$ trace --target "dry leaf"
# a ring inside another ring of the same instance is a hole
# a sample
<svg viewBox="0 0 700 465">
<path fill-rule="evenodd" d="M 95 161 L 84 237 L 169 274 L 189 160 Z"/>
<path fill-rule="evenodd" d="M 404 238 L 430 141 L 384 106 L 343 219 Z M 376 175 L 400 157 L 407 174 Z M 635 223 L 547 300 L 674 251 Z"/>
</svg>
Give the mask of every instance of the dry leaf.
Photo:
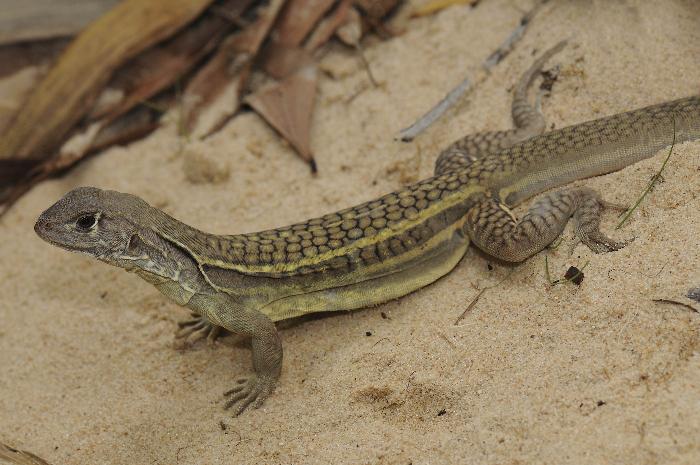
<svg viewBox="0 0 700 465">
<path fill-rule="evenodd" d="M 348 14 L 344 23 L 337 29 L 336 34 L 341 41 L 347 45 L 355 47 L 359 47 L 363 32 L 361 16 L 355 8 L 350 8 Z"/>
<path fill-rule="evenodd" d="M 304 39 L 328 10 L 332 7 L 334 0 L 290 0 L 281 14 L 274 31 L 273 36 L 274 41 L 287 47 L 295 47 L 301 44 Z"/>
<path fill-rule="evenodd" d="M 185 0 L 174 2 L 170 0 L 125 0 L 91 24 L 71 44 L 35 90 L 0 140 L 0 159 L 17 158 L 48 158 L 71 128 L 88 112 L 95 97 L 117 67 L 146 48 L 168 37 L 199 14 L 212 0 Z"/>
<path fill-rule="evenodd" d="M 239 109 L 241 95 L 246 86 L 254 61 L 277 16 L 284 5 L 285 0 L 273 0 L 254 22 L 242 31 L 229 37 L 222 43 L 217 52 L 197 74 L 189 84 L 183 97 L 183 110 L 186 129 L 198 137 L 204 137 L 218 131 L 235 113 Z"/>
<path fill-rule="evenodd" d="M 0 46 L 0 79 L 9 76 L 26 67 L 37 67 L 48 70 L 48 66 L 56 60 L 56 59 L 71 42 L 67 39 L 57 39 L 48 41 L 24 43 Z"/>
<path fill-rule="evenodd" d="M 135 105 L 171 86 L 205 56 L 217 47 L 223 39 L 226 32 L 232 27 L 229 21 L 214 13 L 207 12 L 202 17 L 167 41 L 140 54 L 116 72 L 104 92 L 113 92 L 117 89 L 121 90 L 124 96 L 122 100 L 114 102 L 111 106 L 105 105 L 97 106 L 102 99 L 102 94 L 90 115 L 90 119 L 106 118 L 111 120 L 130 110 Z M 227 0 L 221 7 L 227 11 L 241 2 L 240 0 Z"/>
<path fill-rule="evenodd" d="M 40 77 L 41 72 L 38 67 L 33 66 L 24 68 L 16 73 L 4 79 L 0 80 L 0 134 L 1 134 L 28 96 L 33 87 Z"/>
<path fill-rule="evenodd" d="M 256 20 L 255 22 L 248 27 L 240 34 L 236 36 L 235 48 L 239 53 L 248 55 L 252 58 L 256 56 L 262 44 L 269 33 L 272 26 L 280 11 L 285 4 L 285 0 L 272 0 L 269 4 Z"/>
<path fill-rule="evenodd" d="M 304 68 L 279 83 L 270 86 L 247 97 L 245 101 L 288 141 L 303 159 L 310 163 L 313 171 L 315 171 L 315 165 L 310 146 L 310 126 L 316 91 L 317 77 L 316 67 L 312 65 Z"/>
<path fill-rule="evenodd" d="M 197 137 L 204 136 L 216 130 L 233 114 L 237 111 L 240 103 L 240 96 L 250 71 L 250 60 L 247 54 L 243 55 L 236 52 L 238 35 L 232 35 L 224 41 L 214 55 L 197 73 L 187 86 L 183 95 L 181 110 L 186 133 L 192 133 Z M 206 114 L 206 118 L 199 124 L 200 114 Z"/>
<path fill-rule="evenodd" d="M 260 67 L 264 69 L 270 76 L 276 79 L 282 79 L 301 68 L 311 64 L 314 61 L 309 52 L 302 48 L 298 47 L 289 47 L 277 42 L 270 42 L 261 55 L 261 60 Z"/>
<path fill-rule="evenodd" d="M 355 0 L 354 3 L 356 5 L 367 15 L 369 19 L 378 21 L 385 17 L 397 6 L 400 0 Z"/>
<path fill-rule="evenodd" d="M 341 0 L 336 8 L 328 17 L 323 19 L 318 25 L 306 42 L 304 46 L 305 50 L 312 52 L 325 43 L 330 39 L 337 29 L 345 23 L 353 0 Z"/>
</svg>

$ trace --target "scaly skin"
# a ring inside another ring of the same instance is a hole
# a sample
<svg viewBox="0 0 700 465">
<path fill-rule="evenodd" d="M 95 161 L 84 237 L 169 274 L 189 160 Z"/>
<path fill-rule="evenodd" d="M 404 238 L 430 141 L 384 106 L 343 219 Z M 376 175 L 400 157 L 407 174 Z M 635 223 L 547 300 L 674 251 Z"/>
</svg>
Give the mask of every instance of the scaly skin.
<svg viewBox="0 0 700 465">
<path fill-rule="evenodd" d="M 519 223 L 508 209 L 542 191 L 578 179 L 614 171 L 652 155 L 672 142 L 675 133 L 677 143 L 700 137 L 700 96 L 685 98 L 537 135 L 545 127 L 540 115 L 526 103 L 525 90 L 553 50 L 549 52 L 524 74 L 516 89 L 513 107 L 516 130 L 469 136 L 448 147 L 438 159 L 435 176 L 363 204 L 283 228 L 234 236 L 209 235 L 178 221 L 133 195 L 87 187 L 74 189 L 41 215 L 34 229 L 46 241 L 69 250 L 82 252 L 138 274 L 175 302 L 192 310 L 198 317 L 182 324 L 181 336 L 215 338 L 221 327 L 252 337 L 254 375 L 240 379 L 229 393 L 226 407 L 238 414 L 249 406 L 258 407 L 273 390 L 282 370 L 282 347 L 273 322 L 315 312 L 354 309 L 394 299 L 426 285 L 450 271 L 465 253 L 470 241 L 498 259 L 517 263 L 548 246 L 561 232 L 572 215 L 578 237 L 595 252 L 613 251 L 625 245 L 609 239 L 598 230 L 600 211 L 606 205 L 594 191 L 582 187 L 551 193 L 536 202 Z"/>
</svg>

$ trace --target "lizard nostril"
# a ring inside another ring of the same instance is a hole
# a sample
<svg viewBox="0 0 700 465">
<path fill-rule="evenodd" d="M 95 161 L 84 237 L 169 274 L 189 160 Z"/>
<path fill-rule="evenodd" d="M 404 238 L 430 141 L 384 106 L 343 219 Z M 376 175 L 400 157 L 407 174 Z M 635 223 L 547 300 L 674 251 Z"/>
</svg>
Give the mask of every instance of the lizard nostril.
<svg viewBox="0 0 700 465">
<path fill-rule="evenodd" d="M 43 231 L 49 231 L 54 228 L 54 224 L 51 222 L 46 220 L 40 219 L 36 221 L 36 223 L 34 228 L 35 232 L 40 233 Z"/>
</svg>

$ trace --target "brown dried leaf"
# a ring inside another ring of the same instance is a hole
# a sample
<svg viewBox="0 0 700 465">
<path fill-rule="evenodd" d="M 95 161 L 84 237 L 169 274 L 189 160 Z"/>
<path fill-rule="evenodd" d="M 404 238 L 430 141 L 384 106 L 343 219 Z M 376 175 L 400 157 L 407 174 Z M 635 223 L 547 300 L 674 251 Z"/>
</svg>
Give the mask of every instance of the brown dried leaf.
<svg viewBox="0 0 700 465">
<path fill-rule="evenodd" d="M 238 109 L 240 101 L 240 95 L 249 74 L 249 65 L 250 61 L 248 56 L 237 54 L 236 50 L 238 37 L 236 33 L 224 40 L 219 49 L 199 71 L 188 84 L 183 95 L 181 109 L 184 121 L 184 128 L 187 133 L 193 132 L 200 136 L 207 134 L 218 126 Z M 215 106 L 220 107 L 211 112 L 204 110 L 219 96 L 222 101 Z M 199 116 L 202 112 L 210 113 L 206 123 L 201 126 L 197 124 Z"/>
<path fill-rule="evenodd" d="M 318 25 L 306 42 L 304 46 L 305 50 L 312 52 L 329 40 L 339 27 L 343 25 L 347 19 L 352 0 L 341 0 L 336 8 L 328 17 L 323 19 Z"/>
<path fill-rule="evenodd" d="M 250 61 L 242 64 L 238 69 L 237 74 L 232 77 L 219 92 L 216 99 L 212 101 L 209 105 L 201 107 L 196 121 L 192 129 L 192 133 L 194 137 L 205 138 L 218 131 L 233 117 L 240 107 L 242 93 L 246 86 L 251 73 L 251 66 Z"/>
<path fill-rule="evenodd" d="M 167 0 L 125 0 L 87 27 L 72 43 L 36 89 L 0 141 L 0 158 L 47 158 L 79 119 L 86 114 L 99 91 L 117 67 L 146 48 L 168 37 L 199 14 L 212 0 L 185 0 L 174 2 Z"/>
<path fill-rule="evenodd" d="M 267 45 L 261 55 L 261 62 L 260 66 L 271 76 L 276 79 L 283 79 L 299 69 L 312 63 L 313 59 L 308 51 L 299 47 L 289 47 L 274 41 Z"/>
<path fill-rule="evenodd" d="M 265 39 L 268 35 L 272 26 L 280 11 L 284 5 L 286 0 L 272 0 L 266 8 L 260 15 L 255 22 L 245 29 L 241 34 L 237 35 L 234 45 L 237 52 L 248 55 L 252 58 L 256 56 Z"/>
<path fill-rule="evenodd" d="M 10 122 L 21 106 L 28 97 L 33 87 L 40 77 L 42 71 L 37 67 L 27 67 L 0 81 L 0 135 Z"/>
<path fill-rule="evenodd" d="M 68 45 L 70 41 L 67 39 L 53 39 L 55 40 L 4 45 L 0 47 L 0 79 L 15 73 L 23 68 L 34 66 L 41 68 L 48 68 Z"/>
<path fill-rule="evenodd" d="M 401 0 L 354 0 L 354 4 L 358 6 L 367 16 L 370 20 L 380 20 L 386 16 L 399 4 Z"/>
<path fill-rule="evenodd" d="M 285 0 L 273 0 L 254 22 L 241 32 L 230 36 L 224 41 L 215 55 L 200 70 L 187 87 L 183 99 L 183 110 L 187 132 L 193 131 L 196 136 L 206 136 L 220 129 L 235 113 L 239 109 L 241 95 L 246 87 L 253 63 L 278 14 L 284 5 Z M 198 122 L 200 114 L 205 115 L 206 121 Z M 212 104 L 215 98 L 221 96 L 218 102 Z M 212 108 L 204 108 L 211 104 Z"/>
<path fill-rule="evenodd" d="M 331 8 L 335 0 L 290 0 L 281 15 L 273 34 L 274 41 L 287 47 L 295 47 L 301 44 L 304 39 L 328 10 Z"/>
<path fill-rule="evenodd" d="M 111 120 L 130 110 L 135 105 L 170 87 L 206 55 L 216 48 L 223 39 L 225 34 L 232 26 L 228 20 L 215 13 L 207 12 L 202 17 L 167 41 L 140 54 L 116 72 L 96 102 L 104 101 L 103 95 L 114 93 L 116 88 L 122 93 L 123 98 L 115 101 L 110 105 L 96 105 L 90 115 L 91 120 L 106 117 Z M 249 2 L 238 0 L 228 0 L 220 8 L 227 12 Z"/>
<path fill-rule="evenodd" d="M 268 87 L 248 96 L 245 101 L 288 141 L 303 159 L 310 163 L 315 172 L 315 165 L 310 146 L 310 126 L 316 91 L 317 73 L 315 66 L 311 65 L 303 68 L 281 82 Z"/>
<path fill-rule="evenodd" d="M 360 14 L 355 8 L 350 8 L 345 22 L 337 29 L 336 34 L 341 41 L 347 45 L 355 47 L 359 47 L 363 32 L 362 21 Z"/>
</svg>

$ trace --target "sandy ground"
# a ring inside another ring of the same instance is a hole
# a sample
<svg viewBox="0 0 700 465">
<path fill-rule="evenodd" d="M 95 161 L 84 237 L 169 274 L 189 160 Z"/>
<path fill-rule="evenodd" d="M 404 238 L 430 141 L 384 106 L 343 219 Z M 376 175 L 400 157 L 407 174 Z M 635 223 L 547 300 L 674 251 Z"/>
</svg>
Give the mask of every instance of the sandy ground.
<svg viewBox="0 0 700 465">
<path fill-rule="evenodd" d="M 238 337 L 226 337 L 212 349 L 201 343 L 186 351 L 174 349 L 173 328 L 187 314 L 137 277 L 42 242 L 31 230 L 38 214 L 70 189 L 86 184 L 134 193 L 198 228 L 217 233 L 247 232 L 301 220 L 364 201 L 400 187 L 401 183 L 430 175 L 438 149 L 466 132 L 509 127 L 510 87 L 538 52 L 569 36 L 572 44 L 549 62 L 563 70 L 542 110 L 556 127 L 698 93 L 700 62 L 700 4 L 692 1 L 553 1 L 541 11 L 516 49 L 480 87 L 426 133 L 409 145 L 392 140 L 398 131 L 442 97 L 508 35 L 530 3 L 526 1 L 485 0 L 474 10 L 456 6 L 435 16 L 411 21 L 406 35 L 368 46 L 367 55 L 381 88 L 369 88 L 361 63 L 352 53 L 337 50 L 326 56 L 313 128 L 313 146 L 319 166 L 317 178 L 253 113 L 240 116 L 207 142 L 179 140 L 171 123 L 143 141 L 95 156 L 63 178 L 41 184 L 20 201 L 0 223 L 0 441 L 34 452 L 54 464 L 415 464 L 473 463 L 518 464 L 700 464 L 700 315 L 680 306 L 652 302 L 655 297 L 682 300 L 688 288 L 700 285 L 700 142 L 678 145 L 660 183 L 617 237 L 637 237 L 622 251 L 598 256 L 579 245 L 572 256 L 570 228 L 561 247 L 541 253 L 515 268 L 494 263 L 472 248 L 453 273 L 421 291 L 376 308 L 313 319 L 281 330 L 286 359 L 280 384 L 263 408 L 234 419 L 222 409 L 222 395 L 237 375 L 251 371 L 249 345 Z M 664 160 L 665 153 L 616 173 L 581 183 L 599 189 L 609 201 L 632 203 Z M 231 177 L 222 184 L 190 184 L 183 173 L 183 156 L 195 152 L 230 167 Z M 545 254 L 552 274 L 560 276 L 569 265 L 587 265 L 582 286 L 547 284 Z M 491 286 L 459 324 L 453 324 L 480 290 Z M 607 213 L 604 228 L 612 231 L 616 218 Z"/>
</svg>

